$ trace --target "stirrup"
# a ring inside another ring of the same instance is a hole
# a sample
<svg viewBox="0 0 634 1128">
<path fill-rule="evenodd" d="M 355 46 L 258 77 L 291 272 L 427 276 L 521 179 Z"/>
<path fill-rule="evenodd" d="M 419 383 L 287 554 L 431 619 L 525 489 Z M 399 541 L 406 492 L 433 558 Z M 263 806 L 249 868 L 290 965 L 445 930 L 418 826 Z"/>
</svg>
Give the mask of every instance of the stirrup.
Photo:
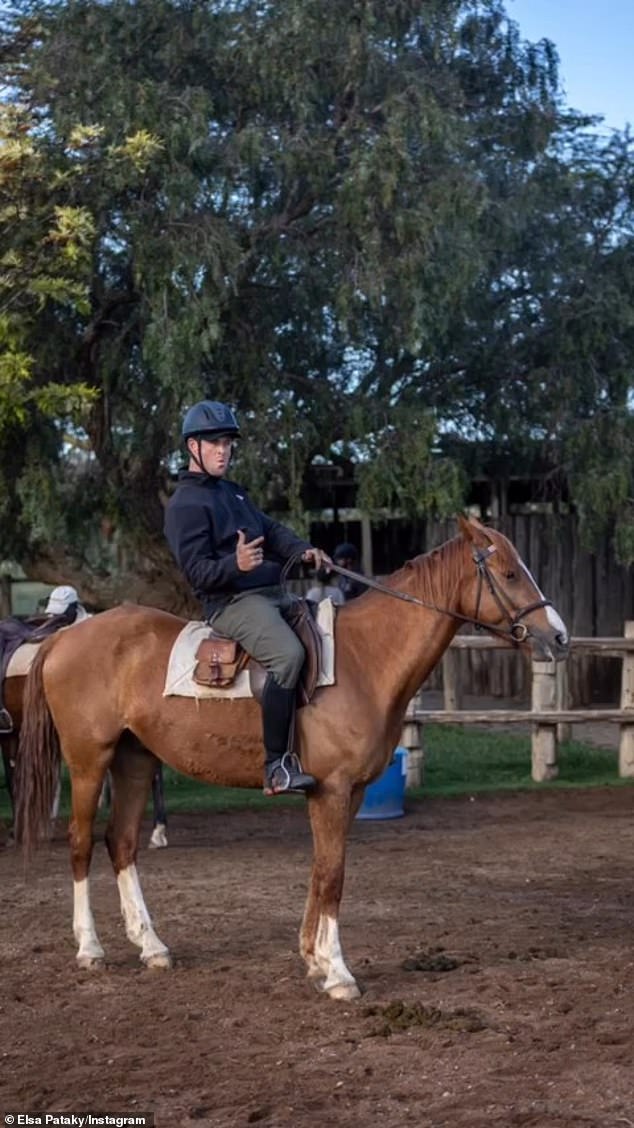
<svg viewBox="0 0 634 1128">
<path fill-rule="evenodd" d="M 273 796 L 279 794 L 305 794 L 313 790 L 317 786 L 315 778 L 302 770 L 298 757 L 292 753 L 288 752 L 282 757 L 265 765 L 265 778 L 263 791 L 266 796 Z"/>
<path fill-rule="evenodd" d="M 14 731 L 13 721 L 11 715 L 7 709 L 3 707 L 0 707 L 0 734 L 8 734 Z"/>
</svg>

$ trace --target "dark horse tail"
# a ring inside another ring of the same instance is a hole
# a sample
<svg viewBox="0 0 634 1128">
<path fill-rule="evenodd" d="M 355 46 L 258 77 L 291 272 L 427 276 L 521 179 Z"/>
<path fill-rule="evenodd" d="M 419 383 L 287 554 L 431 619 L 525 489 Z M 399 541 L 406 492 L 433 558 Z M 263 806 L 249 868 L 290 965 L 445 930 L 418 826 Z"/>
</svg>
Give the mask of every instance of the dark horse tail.
<svg viewBox="0 0 634 1128">
<path fill-rule="evenodd" d="M 32 854 L 39 840 L 50 835 L 52 805 L 59 777 L 61 759 L 59 739 L 45 696 L 43 677 L 43 668 L 50 645 L 47 641 L 42 645 L 36 655 L 26 680 L 23 704 L 23 722 L 21 728 L 14 783 L 15 791 L 15 839 L 22 845 L 26 859 Z"/>
</svg>

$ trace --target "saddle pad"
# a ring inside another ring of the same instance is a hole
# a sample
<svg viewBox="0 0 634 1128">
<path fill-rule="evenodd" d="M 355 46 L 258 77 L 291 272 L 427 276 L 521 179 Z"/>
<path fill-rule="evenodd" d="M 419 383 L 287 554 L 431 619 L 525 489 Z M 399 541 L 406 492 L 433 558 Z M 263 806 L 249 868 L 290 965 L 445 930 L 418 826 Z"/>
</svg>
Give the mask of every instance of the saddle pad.
<svg viewBox="0 0 634 1128">
<path fill-rule="evenodd" d="M 26 676 L 40 647 L 41 643 L 29 643 L 28 642 L 20 645 L 14 652 L 9 660 L 5 676 L 6 678 L 11 677 Z"/>
<path fill-rule="evenodd" d="M 228 688 L 220 689 L 199 685 L 192 677 L 196 662 L 195 654 L 201 641 L 209 635 L 209 625 L 204 622 L 194 621 L 188 623 L 177 636 L 169 658 L 163 696 L 178 696 L 229 699 L 252 697 L 248 667 L 240 672 L 234 683 Z M 334 684 L 334 606 L 329 598 L 317 605 L 316 621 L 322 636 L 322 656 L 323 670 L 317 683 L 318 687 Z"/>
</svg>

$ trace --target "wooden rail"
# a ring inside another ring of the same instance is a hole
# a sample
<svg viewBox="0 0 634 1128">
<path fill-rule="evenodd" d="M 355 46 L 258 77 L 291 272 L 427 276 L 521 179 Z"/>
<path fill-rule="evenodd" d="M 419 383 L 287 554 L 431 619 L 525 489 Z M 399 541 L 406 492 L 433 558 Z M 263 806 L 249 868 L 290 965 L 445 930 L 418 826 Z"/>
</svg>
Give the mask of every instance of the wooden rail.
<svg viewBox="0 0 634 1128">
<path fill-rule="evenodd" d="M 568 709 L 567 662 L 556 663 L 532 660 L 531 709 L 462 710 L 462 697 L 456 652 L 466 649 L 509 649 L 506 641 L 487 635 L 457 635 L 443 658 L 444 710 L 425 710 L 418 695 L 412 699 L 407 710 L 401 743 L 409 750 L 407 786 L 419 786 L 423 783 L 424 761 L 422 730 L 424 724 L 522 724 L 531 726 L 532 779 L 539 782 L 556 778 L 558 771 L 557 756 L 558 744 L 570 739 L 572 723 L 606 722 L 620 724 L 619 771 L 620 777 L 634 777 L 634 622 L 627 621 L 622 638 L 572 638 L 571 651 L 592 653 L 622 659 L 621 701 L 618 709 Z"/>
<path fill-rule="evenodd" d="M 634 714 L 629 710 L 613 710 L 605 709 L 538 711 L 532 710 L 458 710 L 452 711 L 415 709 L 411 715 L 417 721 L 421 722 L 445 724 L 472 723 L 477 724 L 488 724 L 492 718 L 498 723 L 510 724 L 517 723 L 529 724 L 538 723 L 553 724 L 557 725 L 563 722 L 572 723 L 580 723 L 592 721 L 622 723 L 634 718 Z"/>
</svg>

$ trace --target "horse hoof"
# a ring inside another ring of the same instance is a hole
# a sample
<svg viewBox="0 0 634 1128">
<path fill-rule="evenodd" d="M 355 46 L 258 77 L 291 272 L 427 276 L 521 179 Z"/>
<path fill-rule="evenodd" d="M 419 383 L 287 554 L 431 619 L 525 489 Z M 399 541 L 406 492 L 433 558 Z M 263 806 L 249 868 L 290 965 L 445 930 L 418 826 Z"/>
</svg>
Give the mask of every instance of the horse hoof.
<svg viewBox="0 0 634 1128">
<path fill-rule="evenodd" d="M 325 988 L 327 994 L 333 999 L 343 1001 L 352 1001 L 361 997 L 361 991 L 355 982 L 347 984 L 338 984 L 330 988 Z"/>
<path fill-rule="evenodd" d="M 168 843 L 165 825 L 158 824 L 153 831 L 148 844 L 148 849 L 156 849 L 168 847 Z"/>
<path fill-rule="evenodd" d="M 150 956 L 144 961 L 147 968 L 153 970 L 167 970 L 172 968 L 172 960 L 170 955 L 167 951 L 163 953 L 158 953 Z"/>
<path fill-rule="evenodd" d="M 77 965 L 80 970 L 101 971 L 105 969 L 105 960 L 103 956 L 77 955 Z"/>
</svg>

